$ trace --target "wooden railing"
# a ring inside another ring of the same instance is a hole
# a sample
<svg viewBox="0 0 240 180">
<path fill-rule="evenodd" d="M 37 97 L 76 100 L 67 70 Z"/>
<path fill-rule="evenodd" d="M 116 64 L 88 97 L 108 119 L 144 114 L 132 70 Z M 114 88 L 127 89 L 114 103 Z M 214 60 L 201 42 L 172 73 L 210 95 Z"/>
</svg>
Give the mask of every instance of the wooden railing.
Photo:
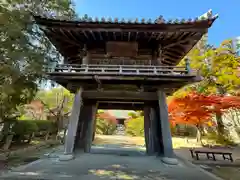
<svg viewBox="0 0 240 180">
<path fill-rule="evenodd" d="M 156 66 L 136 65 L 96 65 L 90 64 L 86 65 L 74 64 L 61 64 L 63 65 L 58 65 L 54 68 L 48 68 L 48 72 L 51 73 L 57 73 L 55 72 L 62 73 L 72 73 L 89 74 L 98 75 L 102 74 L 102 75 L 106 74 L 111 75 L 157 75 L 161 74 L 178 75 L 183 75 L 192 74 L 192 70 L 191 73 L 186 67 L 170 66 Z"/>
</svg>

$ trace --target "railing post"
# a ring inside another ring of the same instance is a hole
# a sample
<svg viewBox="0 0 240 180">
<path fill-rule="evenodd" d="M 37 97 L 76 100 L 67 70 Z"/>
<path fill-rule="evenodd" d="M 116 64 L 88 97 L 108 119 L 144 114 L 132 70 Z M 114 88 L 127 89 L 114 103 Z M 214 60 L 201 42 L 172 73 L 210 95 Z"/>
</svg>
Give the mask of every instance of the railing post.
<svg viewBox="0 0 240 180">
<path fill-rule="evenodd" d="M 157 74 L 157 69 L 155 65 L 154 68 L 154 74 Z"/>
<path fill-rule="evenodd" d="M 86 65 L 85 66 L 85 71 L 87 74 L 88 71 L 88 67 L 90 66 Z"/>
<path fill-rule="evenodd" d="M 72 67 L 69 65 L 68 66 L 68 72 L 71 72 Z"/>
<path fill-rule="evenodd" d="M 119 72 L 122 73 L 122 66 L 120 64 L 119 69 L 120 67 Z"/>
<path fill-rule="evenodd" d="M 140 72 L 138 68 L 136 68 L 137 75 L 138 74 L 140 74 Z"/>
</svg>

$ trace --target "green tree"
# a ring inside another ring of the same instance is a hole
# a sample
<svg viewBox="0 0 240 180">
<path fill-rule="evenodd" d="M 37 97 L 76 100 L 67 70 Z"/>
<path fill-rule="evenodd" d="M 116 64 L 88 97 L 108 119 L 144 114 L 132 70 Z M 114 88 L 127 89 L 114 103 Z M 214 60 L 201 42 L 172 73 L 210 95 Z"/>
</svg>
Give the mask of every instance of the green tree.
<svg viewBox="0 0 240 180">
<path fill-rule="evenodd" d="M 143 111 L 137 111 L 133 112 L 130 112 L 129 115 L 130 118 L 126 121 L 125 126 L 126 124 L 126 133 L 132 136 L 144 136 L 144 116 Z"/>
<path fill-rule="evenodd" d="M 45 112 L 47 112 L 47 114 L 51 114 L 54 118 L 56 126 L 57 131 L 56 134 L 62 129 L 61 124 L 65 115 L 69 115 L 71 111 L 74 97 L 67 89 L 60 87 L 56 88 L 54 88 L 50 90 L 42 90 L 38 92 L 35 98 L 36 100 L 40 100 L 44 106 L 45 108 Z"/>
<path fill-rule="evenodd" d="M 49 90 L 42 90 L 38 91 L 35 98 L 36 100 L 40 100 L 43 104 L 45 106 L 46 110 L 51 112 L 51 110 L 53 114 L 56 114 L 57 111 L 60 114 L 65 114 L 71 112 L 74 96 L 74 95 L 70 93 L 71 92 L 66 89 L 61 87 L 56 87 L 58 88 L 53 88 Z M 56 112 L 53 112 L 54 111 Z"/>
<path fill-rule="evenodd" d="M 219 47 L 215 48 L 211 46 L 205 46 L 195 47 L 187 56 L 189 59 L 191 68 L 196 70 L 204 79 L 200 82 L 196 83 L 186 86 L 178 91 L 174 95 L 179 96 L 186 95 L 190 91 L 195 91 L 208 94 L 211 93 L 219 94 L 223 95 L 228 94 L 233 94 L 239 89 L 240 85 L 239 70 L 238 68 L 240 60 L 237 54 L 234 49 L 232 40 L 227 40 L 222 43 Z M 218 126 L 218 135 L 224 134 L 224 126 L 222 120 L 222 116 L 219 112 L 217 115 L 216 113 L 216 118 Z M 180 65 L 184 65 L 182 61 Z"/>
<path fill-rule="evenodd" d="M 60 55 L 48 40 L 34 23 L 30 12 L 34 12 L 36 14 L 51 17 L 59 17 L 67 19 L 71 19 L 75 18 L 75 14 L 72 8 L 71 2 L 68 0 L 50 0 L 46 1 L 38 0 L 9 0 L 0 2 L 0 75 L 1 73 L 0 82 L 0 121 L 5 123 L 3 128 L 6 135 L 10 126 L 8 122 L 12 119 L 16 119 L 18 108 L 20 106 L 31 101 L 38 90 L 38 83 L 44 79 L 44 66 L 53 64 L 61 59 Z M 5 134 L 0 141 L 4 141 Z"/>
<path fill-rule="evenodd" d="M 239 65 L 240 59 L 238 55 L 234 51 L 232 40 L 226 40 L 217 48 L 209 46 L 203 46 L 206 47 L 202 49 L 195 47 L 187 56 L 189 59 L 191 68 L 197 71 L 203 78 L 202 82 L 192 84 L 183 88 L 176 93 L 181 93 L 184 91 L 190 91 L 194 90 L 200 92 L 209 94 L 210 93 L 219 93 L 224 94 L 229 93 L 233 93 L 238 90 L 240 85 L 239 72 Z M 180 62 L 180 66 L 184 65 L 184 61 Z"/>
</svg>

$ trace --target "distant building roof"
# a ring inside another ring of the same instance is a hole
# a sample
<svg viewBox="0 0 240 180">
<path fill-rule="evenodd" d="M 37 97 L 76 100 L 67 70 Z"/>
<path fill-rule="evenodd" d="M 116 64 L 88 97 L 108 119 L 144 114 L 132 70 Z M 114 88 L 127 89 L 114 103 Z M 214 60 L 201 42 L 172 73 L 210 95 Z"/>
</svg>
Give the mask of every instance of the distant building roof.
<svg viewBox="0 0 240 180">
<path fill-rule="evenodd" d="M 124 110 L 108 110 L 108 113 L 115 117 L 117 119 L 127 119 L 129 117 L 128 113 L 132 111 Z"/>
</svg>

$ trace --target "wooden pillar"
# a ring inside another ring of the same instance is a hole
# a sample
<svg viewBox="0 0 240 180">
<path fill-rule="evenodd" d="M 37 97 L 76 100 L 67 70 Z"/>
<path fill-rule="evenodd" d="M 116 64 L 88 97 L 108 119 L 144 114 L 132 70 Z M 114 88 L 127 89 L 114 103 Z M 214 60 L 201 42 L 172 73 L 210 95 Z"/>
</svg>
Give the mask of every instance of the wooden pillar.
<svg viewBox="0 0 240 180">
<path fill-rule="evenodd" d="M 144 107 L 144 128 L 145 140 L 146 152 L 149 156 L 151 154 L 150 151 L 151 153 L 150 147 L 151 149 L 149 140 L 150 124 L 150 108 L 148 107 Z"/>
<path fill-rule="evenodd" d="M 86 104 L 84 104 L 81 110 L 81 111 L 79 119 L 78 129 L 76 139 L 75 145 L 75 149 L 83 149 L 85 144 L 86 131 L 87 127 L 87 119 L 89 112 L 87 107 Z"/>
<path fill-rule="evenodd" d="M 96 118 L 96 114 L 95 117 L 93 128 L 92 141 L 94 141 L 96 132 L 96 121 L 97 123 Z M 97 112 L 96 111 L 96 113 L 97 113 Z"/>
<path fill-rule="evenodd" d="M 73 152 L 77 130 L 79 120 L 80 112 L 82 104 L 82 93 L 83 89 L 81 87 L 80 90 L 75 94 L 72 111 L 70 117 L 68 126 L 68 130 L 67 135 L 65 141 L 64 153 L 67 154 L 72 154 Z"/>
<path fill-rule="evenodd" d="M 97 107 L 97 103 L 93 104 L 95 105 L 90 105 L 89 110 L 90 110 L 89 113 L 87 120 L 87 122 L 88 120 L 87 125 L 88 123 L 87 128 L 85 142 L 85 146 L 84 151 L 87 153 L 89 153 L 91 149 L 92 142 L 92 138 L 94 127 L 94 123 L 96 119 Z"/>
<path fill-rule="evenodd" d="M 158 137 L 158 123 L 159 119 L 156 113 L 157 113 L 156 108 L 156 106 L 152 106 L 154 107 L 151 107 L 150 112 L 150 118 L 151 122 L 150 120 L 151 124 L 150 128 L 151 130 L 151 138 L 152 150 L 154 155 L 158 155 L 159 150 Z"/>
<path fill-rule="evenodd" d="M 155 109 L 152 107 L 147 108 L 146 106 L 144 113 L 147 115 L 144 115 L 144 123 L 145 127 L 144 127 L 146 132 L 145 133 L 145 139 L 147 151 L 148 156 L 149 155 L 155 155 L 156 153 L 156 121 L 156 116 Z"/>
<path fill-rule="evenodd" d="M 154 118 L 155 126 L 154 124 L 156 134 L 155 135 L 155 149 L 156 155 L 161 156 L 163 155 L 163 150 L 162 133 L 161 124 L 160 115 L 159 106 L 158 104 L 154 107 L 155 113 L 155 120 Z"/>
<path fill-rule="evenodd" d="M 173 157 L 173 153 L 172 138 L 171 134 L 170 125 L 168 117 L 168 109 L 166 101 L 166 95 L 164 91 L 158 90 L 157 93 L 158 93 L 159 109 L 160 122 L 162 137 L 161 141 L 162 141 L 163 154 L 165 157 L 169 157 L 169 158 Z"/>
</svg>

